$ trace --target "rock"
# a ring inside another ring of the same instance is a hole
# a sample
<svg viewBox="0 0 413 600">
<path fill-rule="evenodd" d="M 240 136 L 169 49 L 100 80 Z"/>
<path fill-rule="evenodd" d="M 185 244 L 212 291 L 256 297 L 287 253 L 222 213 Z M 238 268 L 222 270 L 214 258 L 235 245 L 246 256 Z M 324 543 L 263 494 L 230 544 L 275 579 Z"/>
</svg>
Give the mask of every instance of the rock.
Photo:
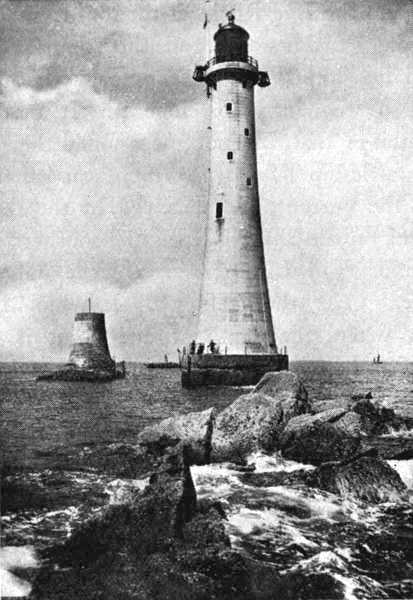
<svg viewBox="0 0 413 600">
<path fill-rule="evenodd" d="M 393 469 L 384 461 L 378 458 L 370 457 L 365 457 L 358 460 L 342 466 L 337 471 L 335 477 L 335 482 L 341 496 L 345 498 L 350 496 L 370 503 L 391 502 L 398 502 L 402 501 L 406 488 L 397 472 Z"/>
<path fill-rule="evenodd" d="M 177 556 L 177 565 L 181 572 L 187 572 L 196 573 L 208 577 L 213 593 L 203 596 L 206 600 L 213 598 L 217 600 L 274 600 L 274 588 L 280 579 L 273 565 L 251 559 L 229 549 L 219 551 L 205 552 L 205 548 L 197 552 L 185 552 Z M 182 596 L 177 596 L 175 600 L 181 600 Z M 282 594 L 276 597 L 282 598 Z"/>
<path fill-rule="evenodd" d="M 346 597 L 344 594 L 345 590 L 344 585 L 331 574 L 326 572 L 319 572 L 309 573 L 295 570 L 283 575 L 274 588 L 274 599 L 291 600 L 310 600 L 314 599 L 321 600 L 340 600 Z"/>
<path fill-rule="evenodd" d="M 358 393 L 352 394 L 351 399 L 353 401 L 357 401 L 365 399 L 370 400 L 373 398 L 371 391 L 370 391 L 366 393 Z"/>
<path fill-rule="evenodd" d="M 345 409 L 338 408 L 321 412 L 314 415 L 302 415 L 291 419 L 280 436 L 279 442 L 282 454 L 285 458 L 305 463 L 318 465 L 329 460 L 341 460 L 346 459 L 358 453 L 360 446 L 360 439 L 349 436 L 343 431 L 334 426 L 335 422 L 346 413 Z"/>
<path fill-rule="evenodd" d="M 117 480 L 110 481 L 106 487 L 106 491 L 109 495 L 109 504 L 122 504 L 134 502 L 145 486 L 145 483 L 149 480 L 127 480 L 117 479 Z"/>
<path fill-rule="evenodd" d="M 320 424 L 333 423 L 337 421 L 346 414 L 346 409 L 342 408 L 333 408 L 314 414 L 305 414 L 292 418 L 287 425 L 285 429 L 285 433 L 296 431 L 306 427 L 310 427 L 316 424 Z"/>
<path fill-rule="evenodd" d="M 84 525 L 68 540 L 64 547 L 52 549 L 35 584 L 31 598 L 38 600 L 65 600 L 118 598 L 125 600 L 271 600 L 279 578 L 274 566 L 259 563 L 233 551 L 222 520 L 222 507 L 215 502 L 204 502 L 197 508 L 195 494 L 183 445 L 167 452 L 160 470 L 154 474 L 148 487 L 131 503 L 111 507 L 104 514 Z M 55 568 L 56 563 L 62 568 Z"/>
<path fill-rule="evenodd" d="M 341 408 L 347 410 L 351 410 L 351 401 L 348 397 L 338 396 L 331 400 L 320 400 L 314 399 L 311 404 L 312 406 L 312 412 L 313 414 L 317 413 L 322 412 L 329 409 Z"/>
<path fill-rule="evenodd" d="M 363 429 L 363 420 L 360 414 L 353 411 L 349 411 L 341 417 L 334 423 L 334 427 L 342 431 L 350 436 L 357 437 L 367 434 Z"/>
<path fill-rule="evenodd" d="M 282 422 L 283 414 L 281 402 L 276 400 L 262 392 L 255 392 L 241 396 L 217 416 L 212 438 L 211 462 L 229 461 L 237 463 L 243 462 L 248 454 L 257 450 L 272 451 L 277 446 L 278 435 L 282 428 Z"/>
<path fill-rule="evenodd" d="M 346 463 L 327 463 L 322 465 L 315 471 L 308 474 L 306 482 L 333 493 L 339 494 L 346 499 L 355 499 L 371 503 L 392 502 L 401 502 L 406 499 L 406 487 L 397 472 L 384 461 L 374 456 L 363 456 Z"/>
<path fill-rule="evenodd" d="M 367 435 L 379 435 L 388 432 L 391 426 L 396 423 L 396 418 L 394 410 L 375 404 L 368 397 L 358 400 L 353 403 L 351 408 L 352 412 L 357 413 L 361 418 L 362 428 Z"/>
<path fill-rule="evenodd" d="M 184 443 L 187 448 L 189 464 L 203 464 L 208 463 L 211 450 L 211 439 L 213 427 L 215 419 L 215 409 L 211 408 L 201 412 L 195 412 L 168 418 L 155 425 L 147 427 L 138 435 L 138 444 L 151 454 L 158 456 L 162 456 L 167 447 L 174 446 L 180 441 Z"/>
<path fill-rule="evenodd" d="M 368 448 L 375 448 L 379 456 L 384 459 L 391 460 L 408 460 L 413 459 L 413 436 L 406 434 L 406 436 L 401 435 L 389 436 L 380 436 L 373 438 L 369 438 L 363 441 L 363 447 Z"/>
<path fill-rule="evenodd" d="M 115 554 L 124 547 L 138 557 L 169 547 L 172 539 L 182 536 L 184 524 L 194 516 L 196 505 L 196 494 L 189 468 L 185 459 L 185 449 L 180 446 L 169 451 L 165 456 L 159 469 L 151 478 L 148 486 L 130 503 L 111 505 L 106 511 L 85 523 L 75 531 L 65 544 L 54 550 L 54 560 L 62 565 L 72 564 L 82 567 L 92 564 L 99 559 L 102 554 Z"/>
<path fill-rule="evenodd" d="M 281 371 L 277 372 L 270 372 L 266 373 L 254 388 L 254 393 L 260 392 L 277 400 L 281 401 L 283 408 L 283 422 L 286 423 L 292 417 L 305 413 L 311 412 L 311 404 L 308 398 L 308 394 L 302 382 L 294 372 L 288 371 Z"/>
</svg>

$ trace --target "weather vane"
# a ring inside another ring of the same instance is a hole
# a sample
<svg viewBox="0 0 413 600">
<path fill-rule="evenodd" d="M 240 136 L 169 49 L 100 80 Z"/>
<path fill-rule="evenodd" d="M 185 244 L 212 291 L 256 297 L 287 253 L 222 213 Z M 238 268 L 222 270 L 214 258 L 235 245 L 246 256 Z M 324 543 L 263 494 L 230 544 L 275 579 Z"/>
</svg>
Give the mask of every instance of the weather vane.
<svg viewBox="0 0 413 600">
<path fill-rule="evenodd" d="M 235 18 L 233 14 L 235 8 L 229 10 L 225 13 L 228 18 L 229 22 L 233 22 Z"/>
</svg>

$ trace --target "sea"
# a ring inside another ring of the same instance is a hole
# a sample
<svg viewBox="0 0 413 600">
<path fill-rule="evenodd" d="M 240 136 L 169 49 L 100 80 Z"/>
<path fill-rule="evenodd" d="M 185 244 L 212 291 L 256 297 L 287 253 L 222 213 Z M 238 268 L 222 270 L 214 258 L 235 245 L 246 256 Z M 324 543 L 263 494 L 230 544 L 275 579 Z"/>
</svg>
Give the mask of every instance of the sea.
<svg viewBox="0 0 413 600">
<path fill-rule="evenodd" d="M 2 546 L 19 548 L 39 556 L 49 547 L 64 540 L 85 521 L 119 499 L 125 490 L 144 487 L 147 482 L 134 479 L 131 453 L 138 434 L 144 427 L 170 416 L 215 407 L 220 411 L 246 390 L 231 388 L 181 389 L 179 369 L 147 369 L 144 364 L 128 363 L 126 378 L 107 383 L 36 381 L 36 375 L 59 366 L 39 363 L 0 363 L 0 374 L 2 485 Z M 191 468 L 198 497 L 211 497 L 222 501 L 227 514 L 226 525 L 233 547 L 255 559 L 275 564 L 281 573 L 329 573 L 342 583 L 345 598 L 413 598 L 413 460 L 391 461 L 410 490 L 410 500 L 402 504 L 369 505 L 298 485 L 271 485 L 255 482 L 231 465 L 205 465 Z M 318 408 L 334 406 L 354 394 L 372 393 L 373 399 L 413 419 L 413 363 L 295 362 L 289 367 L 299 375 Z M 279 455 L 255 454 L 248 459 L 255 464 L 255 473 L 278 473 L 313 467 L 282 459 Z M 386 435 L 412 436 L 412 431 L 390 432 Z M 320 589 L 320 599 L 326 597 Z"/>
</svg>

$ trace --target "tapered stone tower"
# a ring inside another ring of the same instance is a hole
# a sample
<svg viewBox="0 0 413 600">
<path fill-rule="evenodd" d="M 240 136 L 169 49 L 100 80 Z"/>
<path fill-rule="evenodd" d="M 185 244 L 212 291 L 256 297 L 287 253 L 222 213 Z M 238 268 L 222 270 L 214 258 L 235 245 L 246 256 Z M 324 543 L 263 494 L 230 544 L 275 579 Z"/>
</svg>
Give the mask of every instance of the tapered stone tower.
<svg viewBox="0 0 413 600">
<path fill-rule="evenodd" d="M 188 368 L 183 370 L 183 385 L 224 383 L 245 385 L 255 383 L 266 371 L 288 369 L 288 355 L 278 353 L 274 332 L 268 290 L 262 236 L 258 188 L 254 104 L 254 92 L 256 85 L 263 87 L 270 85 L 268 74 L 259 70 L 257 61 L 248 55 L 248 32 L 235 24 L 233 15 L 229 14 L 228 22 L 215 33 L 215 56 L 204 65 L 195 67 L 194 80 L 206 83 L 208 99 L 211 104 L 211 146 L 209 178 L 207 234 L 200 305 L 196 354 L 189 354 Z"/>
<path fill-rule="evenodd" d="M 73 340 L 68 363 L 62 368 L 55 371 L 44 373 L 38 376 L 36 380 L 85 381 L 108 381 L 126 376 L 126 370 L 124 361 L 117 364 L 111 357 L 106 334 L 105 317 L 103 313 L 91 312 L 91 304 L 89 299 L 89 311 L 75 314 Z"/>
<path fill-rule="evenodd" d="M 110 355 L 107 339 L 105 323 L 105 317 L 104 313 L 85 312 L 76 314 L 75 318 L 73 336 L 73 343 L 69 358 L 69 363 L 79 368 L 86 369 L 99 370 L 111 372 L 115 370 L 115 364 Z"/>
</svg>

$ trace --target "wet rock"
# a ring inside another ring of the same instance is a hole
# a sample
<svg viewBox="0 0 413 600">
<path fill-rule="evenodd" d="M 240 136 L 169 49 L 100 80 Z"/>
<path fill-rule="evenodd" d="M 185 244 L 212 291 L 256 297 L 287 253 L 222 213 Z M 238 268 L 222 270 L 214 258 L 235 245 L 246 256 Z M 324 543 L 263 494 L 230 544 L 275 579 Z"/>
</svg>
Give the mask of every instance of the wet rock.
<svg viewBox="0 0 413 600">
<path fill-rule="evenodd" d="M 402 434 L 393 436 L 381 436 L 373 438 L 371 437 L 367 439 L 363 442 L 363 447 L 368 448 L 375 448 L 379 456 L 384 459 L 391 460 L 408 460 L 413 459 L 413 437 L 406 433 L 406 437 Z"/>
<path fill-rule="evenodd" d="M 372 402 L 371 399 L 366 398 L 355 401 L 351 408 L 353 413 L 360 414 L 363 431 L 369 435 L 379 435 L 388 432 L 389 428 L 396 423 L 394 410 L 389 408 L 383 407 Z"/>
<path fill-rule="evenodd" d="M 270 372 L 266 373 L 254 388 L 254 393 L 261 392 L 281 402 L 283 409 L 283 422 L 287 423 L 289 419 L 298 415 L 311 412 L 311 403 L 308 398 L 308 393 L 302 382 L 294 372 L 290 371 L 282 371 L 278 372 Z"/>
<path fill-rule="evenodd" d="M 370 457 L 365 457 L 358 460 L 342 466 L 337 471 L 335 477 L 335 483 L 339 492 L 342 497 L 347 497 L 351 496 L 364 501 L 372 503 L 389 502 L 401 502 L 405 496 L 406 488 L 397 472 L 393 469 L 384 461 L 378 458 Z"/>
<path fill-rule="evenodd" d="M 280 579 L 275 568 L 271 565 L 253 560 L 229 549 L 216 552 L 205 550 L 198 552 L 184 552 L 177 555 L 177 563 L 181 572 L 187 572 L 196 573 L 208 577 L 214 593 L 204 598 L 215 598 L 219 600 L 274 600 L 274 588 Z"/>
<path fill-rule="evenodd" d="M 189 468 L 185 459 L 185 450 L 180 447 L 167 452 L 160 469 L 150 478 L 150 483 L 133 502 L 111 506 L 97 517 L 88 521 L 75 531 L 66 543 L 53 551 L 54 560 L 63 565 L 71 564 L 83 567 L 94 562 L 103 554 L 115 554 L 122 548 L 126 548 L 136 556 L 140 556 L 167 548 L 173 538 L 181 536 L 184 525 L 195 514 L 196 494 Z"/>
<path fill-rule="evenodd" d="M 401 502 L 405 500 L 407 488 L 396 471 L 389 466 L 386 462 L 375 456 L 363 456 L 347 463 L 327 463 L 322 465 L 315 471 L 307 474 L 307 481 L 320 488 L 340 495 L 346 499 L 355 499 L 371 503 L 392 502 Z"/>
<path fill-rule="evenodd" d="M 145 480 L 127 480 L 120 479 L 109 482 L 106 488 L 106 491 L 109 495 L 109 504 L 122 504 L 134 502 L 145 486 Z"/>
<path fill-rule="evenodd" d="M 348 435 L 343 431 L 335 427 L 334 423 L 346 413 L 345 409 L 338 408 L 321 412 L 314 415 L 301 415 L 290 420 L 280 437 L 279 442 L 282 454 L 285 458 L 305 463 L 317 465 L 330 460 L 341 460 L 346 459 L 358 453 L 360 446 L 359 439 Z"/>
<path fill-rule="evenodd" d="M 261 392 L 256 392 L 242 395 L 223 411 L 217 417 L 213 433 L 211 458 L 212 462 L 230 461 L 243 464 L 247 455 L 258 450 L 271 451 L 275 449 L 282 426 L 283 411 L 281 402 Z"/>
<path fill-rule="evenodd" d="M 44 566 L 35 583 L 31 598 L 39 600 L 65 600 L 118 598 L 125 600 L 269 600 L 274 597 L 273 590 L 279 578 L 275 568 L 249 559 L 231 550 L 222 518 L 222 508 L 217 502 L 204 502 L 197 507 L 195 494 L 184 450 L 181 446 L 168 452 L 159 471 L 153 476 L 147 489 L 131 503 L 111 507 L 101 516 L 82 526 L 62 547 L 52 549 L 48 556 L 50 566 Z"/>
<path fill-rule="evenodd" d="M 370 400 L 373 398 L 371 391 L 368 392 L 364 394 L 362 393 L 357 393 L 352 395 L 351 398 L 352 401 L 357 401 L 365 399 Z"/>
<path fill-rule="evenodd" d="M 213 427 L 215 419 L 215 409 L 211 408 L 201 412 L 195 412 L 168 418 L 155 425 L 147 427 L 140 433 L 137 440 L 139 445 L 146 450 L 149 454 L 162 456 L 167 447 L 175 446 L 178 442 L 182 442 L 186 445 L 188 454 L 188 460 L 190 464 L 204 464 L 209 462 L 211 447 L 211 439 Z"/>
<path fill-rule="evenodd" d="M 274 588 L 274 599 L 279 598 L 283 600 L 332 600 L 345 598 L 343 584 L 336 579 L 332 574 L 326 573 L 310 573 L 300 572 L 296 570 L 283 576 Z"/>
<path fill-rule="evenodd" d="M 312 399 L 312 410 L 313 414 L 319 413 L 329 409 L 333 409 L 340 408 L 344 409 L 347 411 L 351 409 L 351 401 L 348 397 L 338 396 L 331 400 L 322 400 Z"/>
<path fill-rule="evenodd" d="M 356 437 L 367 435 L 363 428 L 363 419 L 360 414 L 353 411 L 350 411 L 346 413 L 335 422 L 334 427 L 342 431 L 349 436 Z"/>
</svg>

